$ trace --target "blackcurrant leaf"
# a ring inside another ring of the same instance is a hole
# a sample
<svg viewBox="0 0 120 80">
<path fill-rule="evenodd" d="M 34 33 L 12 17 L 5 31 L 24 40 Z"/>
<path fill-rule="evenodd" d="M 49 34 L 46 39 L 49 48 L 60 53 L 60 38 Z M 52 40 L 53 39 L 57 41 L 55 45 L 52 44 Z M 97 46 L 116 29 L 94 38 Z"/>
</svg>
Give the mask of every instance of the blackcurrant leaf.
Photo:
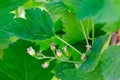
<svg viewBox="0 0 120 80">
<path fill-rule="evenodd" d="M 23 39 L 32 40 L 41 40 L 49 38 L 55 35 L 54 30 L 53 23 L 49 15 L 46 11 L 42 10 L 38 9 L 40 8 L 37 8 L 33 9 L 26 9 L 26 19 L 20 18 L 16 18 L 14 22 L 9 25 L 6 26 L 2 28 L 4 31 L 8 32 L 8 33 Z"/>
</svg>

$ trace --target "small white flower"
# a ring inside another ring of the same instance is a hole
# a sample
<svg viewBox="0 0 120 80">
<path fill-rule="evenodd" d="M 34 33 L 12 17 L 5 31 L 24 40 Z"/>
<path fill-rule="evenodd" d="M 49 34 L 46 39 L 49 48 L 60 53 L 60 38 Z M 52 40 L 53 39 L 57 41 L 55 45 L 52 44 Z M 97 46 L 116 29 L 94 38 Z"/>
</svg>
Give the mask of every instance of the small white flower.
<svg viewBox="0 0 120 80">
<path fill-rule="evenodd" d="M 57 56 L 59 57 L 63 54 L 62 53 L 58 48 L 56 51 Z"/>
<path fill-rule="evenodd" d="M 81 60 L 86 60 L 86 54 L 84 52 L 81 57 Z"/>
<path fill-rule="evenodd" d="M 32 56 L 36 55 L 35 54 L 35 50 L 31 47 L 27 48 L 27 53 Z"/>
<path fill-rule="evenodd" d="M 90 51 L 92 47 L 91 45 L 87 45 L 85 46 L 87 51 Z"/>
<path fill-rule="evenodd" d="M 51 49 L 51 50 L 55 51 L 56 47 L 55 48 L 55 43 L 51 43 L 50 47 Z"/>
<path fill-rule="evenodd" d="M 46 62 L 45 62 L 42 64 L 42 68 L 46 68 L 50 65 Z"/>
</svg>

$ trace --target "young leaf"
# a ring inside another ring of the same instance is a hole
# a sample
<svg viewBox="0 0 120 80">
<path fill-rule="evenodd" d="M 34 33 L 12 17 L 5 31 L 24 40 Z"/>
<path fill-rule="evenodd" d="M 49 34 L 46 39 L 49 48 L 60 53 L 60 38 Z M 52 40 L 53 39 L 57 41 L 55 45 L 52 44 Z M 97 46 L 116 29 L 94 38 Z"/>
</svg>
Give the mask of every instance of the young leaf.
<svg viewBox="0 0 120 80">
<path fill-rule="evenodd" d="M 26 50 L 28 47 L 32 46 L 34 49 L 39 50 L 39 46 L 37 46 L 33 43 L 27 41 L 21 40 L 19 40 L 15 43 L 11 44 L 8 48 L 9 49 L 4 50 L 3 58 L 0 61 L 0 79 L 5 80 L 52 80 L 50 79 L 54 76 L 53 75 L 51 72 L 52 69 L 54 64 L 50 65 L 49 68 L 43 69 L 41 65 L 43 63 L 44 63 L 45 60 L 38 60 L 28 54 Z M 24 47 L 23 45 L 24 43 Z"/>
<path fill-rule="evenodd" d="M 40 7 L 44 7 L 46 5 L 46 1 L 42 0 L 43 1 L 30 0 L 29 0 L 24 4 L 24 8 L 33 8 Z"/>
<path fill-rule="evenodd" d="M 106 34 L 106 35 L 101 36 L 97 38 L 94 40 L 94 44 L 93 44 L 91 53 L 89 55 L 86 60 L 82 65 L 80 68 L 81 68 L 83 72 L 89 72 L 94 70 L 98 63 L 100 58 L 101 58 L 102 51 L 106 48 L 108 47 L 110 39 L 110 35 Z"/>
<path fill-rule="evenodd" d="M 46 11 L 38 9 L 38 8 L 34 9 L 26 9 L 26 19 L 18 18 L 16 18 L 14 22 L 9 25 L 2 28 L 4 30 L 10 34 L 11 34 L 20 38 L 30 40 L 41 40 L 49 38 L 55 35 L 53 25 L 53 23 L 49 15 Z"/>
<path fill-rule="evenodd" d="M 63 39 L 68 42 L 71 43 L 75 43 L 83 39 L 85 39 L 86 36 L 88 38 L 89 37 L 89 33 L 91 29 L 93 22 L 93 21 L 94 20 L 90 19 L 79 21 L 76 16 L 76 15 L 72 13 L 66 12 L 66 13 L 62 15 L 62 20 L 64 29 L 63 29 L 65 33 L 63 36 Z"/>
<path fill-rule="evenodd" d="M 109 48 L 105 50 L 102 54 L 103 54 L 102 57 L 102 62 L 103 60 L 102 65 L 103 73 L 105 80 L 119 80 L 120 78 L 120 66 L 119 68 L 120 64 L 119 65 L 120 61 L 120 46 L 110 46 Z"/>
</svg>

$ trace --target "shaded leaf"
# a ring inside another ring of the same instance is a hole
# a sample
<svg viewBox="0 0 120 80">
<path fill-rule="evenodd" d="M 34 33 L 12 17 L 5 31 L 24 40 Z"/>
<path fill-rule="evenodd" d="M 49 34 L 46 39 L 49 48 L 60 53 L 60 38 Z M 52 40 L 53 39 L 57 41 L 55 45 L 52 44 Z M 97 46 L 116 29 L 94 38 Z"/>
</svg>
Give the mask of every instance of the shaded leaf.
<svg viewBox="0 0 120 80">
<path fill-rule="evenodd" d="M 60 31 L 63 29 L 63 25 L 61 19 L 58 19 L 54 24 L 55 32 L 59 32 Z"/>
<path fill-rule="evenodd" d="M 58 78 L 66 78 L 66 77 L 63 73 L 65 70 L 72 69 L 75 67 L 74 64 L 68 63 L 62 62 L 64 63 L 60 63 L 55 66 L 54 71 L 56 77 Z M 64 79 L 62 79 L 62 80 L 63 80 Z"/>
<path fill-rule="evenodd" d="M 17 42 L 12 44 L 4 51 L 4 55 L 2 59 L 1 61 L 0 59 L 0 79 L 5 80 L 51 80 L 51 79 L 53 75 L 51 72 L 51 71 L 53 67 L 53 66 L 50 65 L 50 67 L 46 69 L 43 69 L 41 66 L 42 63 L 44 63 L 44 60 L 40 60 L 42 61 L 36 59 L 28 54 L 27 55 L 26 49 L 31 46 L 36 50 L 40 49 L 39 48 L 39 46 L 37 46 L 33 43 L 22 40 L 18 40 Z M 24 47 L 23 45 L 24 43 Z M 53 63 L 52 65 L 54 65 Z"/>
<path fill-rule="evenodd" d="M 70 67 L 72 68 L 68 67 L 70 68 L 65 68 L 61 69 L 63 68 L 61 67 L 60 71 L 61 72 L 56 74 L 62 74 L 58 76 L 60 77 L 56 76 L 62 80 L 104 80 L 101 72 L 101 67 L 99 66 L 97 66 L 95 70 L 91 72 L 87 73 L 83 73 L 80 69 L 74 68 Z M 60 64 L 62 65 L 60 66 L 65 66 L 65 64 Z M 59 68 L 60 68 L 60 67 L 59 66 Z"/>
</svg>

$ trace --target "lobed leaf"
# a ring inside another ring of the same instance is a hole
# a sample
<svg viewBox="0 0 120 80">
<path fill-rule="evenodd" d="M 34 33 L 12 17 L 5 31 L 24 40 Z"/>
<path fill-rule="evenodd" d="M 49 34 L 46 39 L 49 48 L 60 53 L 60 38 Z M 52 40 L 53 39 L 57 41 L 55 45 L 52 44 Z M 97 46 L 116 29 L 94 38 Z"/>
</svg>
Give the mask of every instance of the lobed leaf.
<svg viewBox="0 0 120 80">
<path fill-rule="evenodd" d="M 41 66 L 42 62 L 43 64 L 45 60 L 38 60 L 28 54 L 27 53 L 26 49 L 31 46 L 35 49 L 38 50 L 39 50 L 39 46 L 37 46 L 33 43 L 27 41 L 21 40 L 19 40 L 15 43 L 11 44 L 8 48 L 4 50 L 3 54 L 3 58 L 0 61 L 0 79 L 5 80 L 52 80 L 50 79 L 54 76 L 53 75 L 51 72 L 52 69 L 54 64 L 50 65 L 49 68 L 45 69 L 44 70 Z"/>
<path fill-rule="evenodd" d="M 81 40 L 85 39 L 85 35 L 88 39 L 89 35 L 90 30 L 91 31 L 92 24 L 94 24 L 92 19 L 88 19 L 80 21 L 77 19 L 76 15 L 72 13 L 66 12 L 66 13 L 62 15 L 62 20 L 64 29 L 62 30 L 66 33 L 62 36 L 64 40 L 70 43 L 75 43 Z"/>
<path fill-rule="evenodd" d="M 4 31 L 8 32 L 8 33 L 23 39 L 32 40 L 41 40 L 49 38 L 55 35 L 53 25 L 53 23 L 49 15 L 46 11 L 41 10 L 37 8 L 33 9 L 26 9 L 26 19 L 20 18 L 16 18 L 14 22 L 9 25 L 6 26 L 2 28 Z"/>
</svg>

